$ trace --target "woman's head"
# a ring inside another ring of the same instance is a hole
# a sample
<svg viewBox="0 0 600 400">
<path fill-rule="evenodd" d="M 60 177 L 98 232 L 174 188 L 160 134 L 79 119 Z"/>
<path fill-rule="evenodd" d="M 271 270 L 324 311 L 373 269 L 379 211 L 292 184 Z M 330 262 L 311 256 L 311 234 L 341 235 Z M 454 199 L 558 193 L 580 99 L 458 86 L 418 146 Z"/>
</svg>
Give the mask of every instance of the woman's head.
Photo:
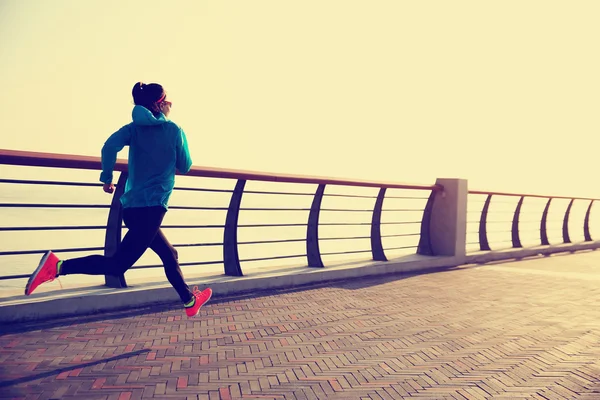
<svg viewBox="0 0 600 400">
<path fill-rule="evenodd" d="M 156 114 L 161 113 L 161 112 L 167 116 L 170 111 L 171 103 L 166 100 L 166 94 L 162 86 L 156 83 L 145 84 L 141 82 L 137 82 L 132 89 L 133 100 L 134 98 L 134 104 L 142 106 Z"/>
</svg>

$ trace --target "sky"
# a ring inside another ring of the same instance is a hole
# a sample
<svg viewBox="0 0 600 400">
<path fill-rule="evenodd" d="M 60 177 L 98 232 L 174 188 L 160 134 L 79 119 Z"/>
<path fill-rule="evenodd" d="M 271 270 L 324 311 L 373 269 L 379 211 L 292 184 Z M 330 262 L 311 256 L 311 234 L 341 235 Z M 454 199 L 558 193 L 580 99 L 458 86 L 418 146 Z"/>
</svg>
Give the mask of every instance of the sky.
<svg viewBox="0 0 600 400">
<path fill-rule="evenodd" d="M 0 0 L 0 149 L 98 156 L 106 137 L 131 120 L 131 89 L 137 81 L 162 83 L 174 105 L 170 117 L 185 130 L 195 165 L 260 171 L 425 184 L 434 183 L 436 178 L 468 178 L 470 189 L 560 195 L 600 197 L 597 156 L 600 102 L 599 1 L 450 1 L 264 0 L 242 1 Z"/>
</svg>

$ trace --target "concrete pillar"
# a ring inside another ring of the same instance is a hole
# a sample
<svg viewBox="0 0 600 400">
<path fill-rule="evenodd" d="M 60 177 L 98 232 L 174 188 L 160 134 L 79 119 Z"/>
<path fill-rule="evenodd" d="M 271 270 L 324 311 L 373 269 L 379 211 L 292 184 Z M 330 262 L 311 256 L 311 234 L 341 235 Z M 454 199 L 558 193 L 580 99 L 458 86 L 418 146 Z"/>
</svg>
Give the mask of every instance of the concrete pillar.
<svg viewBox="0 0 600 400">
<path fill-rule="evenodd" d="M 431 214 L 430 227 L 429 231 L 431 248 L 433 255 L 440 256 L 452 256 L 457 257 L 459 262 L 463 262 L 466 257 L 466 235 L 468 183 L 466 179 L 437 179 L 435 183 L 443 186 L 444 190 L 435 193 Z"/>
</svg>

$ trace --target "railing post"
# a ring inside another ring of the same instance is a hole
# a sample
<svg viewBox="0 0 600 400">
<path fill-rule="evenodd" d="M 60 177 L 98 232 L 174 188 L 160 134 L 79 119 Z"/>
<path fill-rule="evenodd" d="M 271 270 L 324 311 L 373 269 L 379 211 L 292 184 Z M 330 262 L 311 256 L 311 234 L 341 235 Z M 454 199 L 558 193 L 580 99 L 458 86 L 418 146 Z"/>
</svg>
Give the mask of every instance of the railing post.
<svg viewBox="0 0 600 400">
<path fill-rule="evenodd" d="M 548 238 L 547 231 L 547 219 L 552 199 L 550 196 L 543 212 L 540 227 L 541 246 L 542 245 L 550 245 Z"/>
<path fill-rule="evenodd" d="M 374 208 L 372 217 L 371 230 L 371 244 L 373 260 L 376 261 L 387 261 L 383 248 L 382 244 L 381 231 L 380 226 L 381 220 L 382 208 L 386 192 L 386 188 L 381 188 L 378 195 Z"/>
<path fill-rule="evenodd" d="M 589 222 L 592 206 L 595 200 L 591 200 L 586 212 L 584 223 L 584 235 L 585 241 L 589 241 L 588 242 L 593 240 L 590 234 L 590 226 Z"/>
<path fill-rule="evenodd" d="M 237 233 L 239 214 L 241 202 L 246 180 L 239 179 L 232 194 L 226 217 L 226 221 L 224 231 L 223 251 L 224 263 L 224 269 L 225 275 L 234 276 L 243 276 L 239 258 L 238 248 Z"/>
<path fill-rule="evenodd" d="M 432 191 L 429 197 L 424 210 L 421 223 L 420 238 L 417 250 L 417 254 L 422 255 L 427 255 L 431 256 L 433 253 L 431 246 L 431 235 L 430 231 L 431 225 L 431 215 L 435 197 L 436 199 L 436 192 Z"/>
<path fill-rule="evenodd" d="M 321 204 L 326 184 L 319 184 L 314 196 L 310 211 L 307 229 L 307 252 L 308 266 L 311 267 L 323 268 L 324 266 L 320 255 L 318 235 L 319 213 L 320 215 Z"/>
<path fill-rule="evenodd" d="M 513 217 L 511 233 L 512 239 L 512 244 L 514 248 L 523 248 L 522 244 L 520 240 L 519 227 L 519 221 L 522 205 L 524 201 L 525 196 L 521 196 L 521 197 L 518 203 Z"/>
<path fill-rule="evenodd" d="M 115 254 L 121 242 L 122 230 L 122 207 L 120 199 L 124 191 L 128 176 L 128 172 L 121 172 L 112 199 L 107 222 L 107 227 L 105 237 L 104 255 L 109 257 Z M 112 288 L 125 288 L 127 286 L 124 274 L 118 276 L 110 275 L 105 275 L 105 285 Z"/>
<path fill-rule="evenodd" d="M 479 228 L 479 234 L 480 250 L 485 251 L 489 251 L 491 250 L 488 239 L 487 234 L 487 218 L 490 204 L 492 198 L 492 194 L 489 194 L 486 199 L 484 206 L 481 213 Z"/>
<path fill-rule="evenodd" d="M 456 265 L 464 263 L 466 256 L 466 234 L 467 212 L 467 202 L 468 192 L 467 181 L 463 179 L 437 179 L 435 184 L 444 188 L 440 191 L 435 191 L 434 196 L 433 203 L 431 207 L 429 232 L 431 253 L 436 256 L 450 256 L 456 258 Z M 427 240 L 422 237 L 421 240 Z"/>
<path fill-rule="evenodd" d="M 562 230 L 563 240 L 564 243 L 571 243 L 571 240 L 569 234 L 568 226 L 570 213 L 574 200 L 572 198 L 566 210 L 565 215 L 563 221 L 563 226 Z"/>
</svg>

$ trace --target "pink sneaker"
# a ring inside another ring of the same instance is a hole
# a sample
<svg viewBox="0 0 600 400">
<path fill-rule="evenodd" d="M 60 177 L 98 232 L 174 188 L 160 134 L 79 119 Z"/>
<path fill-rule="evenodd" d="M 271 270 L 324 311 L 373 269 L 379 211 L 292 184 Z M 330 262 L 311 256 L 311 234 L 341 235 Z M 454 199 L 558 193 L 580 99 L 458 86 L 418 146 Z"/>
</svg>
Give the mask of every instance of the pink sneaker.
<svg viewBox="0 0 600 400">
<path fill-rule="evenodd" d="M 47 251 L 42 258 L 37 268 L 30 277 L 26 286 L 25 291 L 25 295 L 29 295 L 40 285 L 46 282 L 50 282 L 54 280 L 57 276 L 57 264 L 60 260 L 55 254 L 50 251 Z"/>
<path fill-rule="evenodd" d="M 201 307 L 211 298 L 212 294 L 212 289 L 208 288 L 204 289 L 203 291 L 199 291 L 197 286 L 193 289 L 193 294 L 195 298 L 195 303 L 189 307 L 185 307 L 186 313 L 188 318 L 192 318 L 198 314 Z"/>
</svg>

